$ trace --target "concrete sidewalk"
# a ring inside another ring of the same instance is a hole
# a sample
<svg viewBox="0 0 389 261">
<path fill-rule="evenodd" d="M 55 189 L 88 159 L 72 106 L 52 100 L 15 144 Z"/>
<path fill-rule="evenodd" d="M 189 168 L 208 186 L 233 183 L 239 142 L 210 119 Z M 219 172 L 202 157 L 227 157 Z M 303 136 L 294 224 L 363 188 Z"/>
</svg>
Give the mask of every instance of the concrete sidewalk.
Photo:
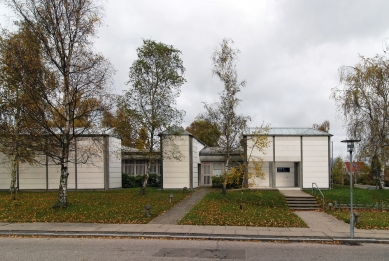
<svg viewBox="0 0 389 261">
<path fill-rule="evenodd" d="M 342 222 L 322 212 L 295 212 L 311 227 L 305 228 L 250 227 L 248 226 L 206 226 L 184 225 L 158 224 L 102 224 L 80 223 L 0 223 L 0 235 L 45 236 L 102 236 L 133 237 L 137 238 L 141 237 L 162 238 L 189 238 L 193 239 L 200 238 L 204 239 L 231 240 L 248 240 L 304 242 L 308 241 L 329 242 L 336 242 L 349 241 L 377 243 L 389 243 L 389 231 L 381 230 L 367 230 L 355 229 L 355 237 L 352 241 L 349 236 L 349 225 Z"/>
</svg>

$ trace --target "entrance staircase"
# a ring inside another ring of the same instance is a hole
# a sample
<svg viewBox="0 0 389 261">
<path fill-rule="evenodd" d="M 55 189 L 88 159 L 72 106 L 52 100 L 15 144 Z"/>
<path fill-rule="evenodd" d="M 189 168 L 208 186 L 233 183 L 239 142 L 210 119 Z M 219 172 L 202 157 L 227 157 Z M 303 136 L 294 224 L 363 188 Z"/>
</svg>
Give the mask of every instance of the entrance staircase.
<svg viewBox="0 0 389 261">
<path fill-rule="evenodd" d="M 320 206 L 316 200 L 316 198 L 302 191 L 298 190 L 280 190 L 280 191 L 285 197 L 290 210 L 295 211 L 316 211 L 321 209 Z"/>
</svg>

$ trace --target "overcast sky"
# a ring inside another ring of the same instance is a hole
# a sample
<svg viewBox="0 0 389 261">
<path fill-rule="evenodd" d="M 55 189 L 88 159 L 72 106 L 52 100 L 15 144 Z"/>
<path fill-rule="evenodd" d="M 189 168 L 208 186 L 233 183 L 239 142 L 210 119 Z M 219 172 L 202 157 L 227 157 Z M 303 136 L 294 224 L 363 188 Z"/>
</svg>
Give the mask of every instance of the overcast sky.
<svg viewBox="0 0 389 261">
<path fill-rule="evenodd" d="M 321 123 L 325 120 L 330 120 L 334 146 L 334 157 L 347 155 L 345 144 L 339 142 L 346 138 L 341 120 L 337 118 L 335 103 L 330 99 L 331 89 L 339 85 L 338 68 L 343 65 L 354 65 L 359 62 L 358 54 L 369 57 L 382 53 L 382 41 L 389 36 L 389 0 L 372 0 L 368 1 L 350 0 L 346 1 L 332 0 L 247 1 L 219 0 L 103 0 L 104 14 L 104 25 L 100 28 L 95 44 L 96 51 L 101 52 L 111 60 L 117 72 L 114 78 L 115 92 L 120 93 L 127 89 L 128 71 L 136 57 L 136 49 L 142 45 L 142 39 L 150 39 L 170 45 L 182 51 L 182 59 L 186 69 L 185 76 L 187 81 L 182 87 L 181 95 L 178 101 L 178 108 L 186 111 L 184 127 L 188 126 L 200 112 L 204 111 L 202 102 L 212 103 L 218 101 L 218 94 L 223 87 L 217 78 L 212 77 L 211 54 L 224 38 L 231 38 L 234 42 L 234 48 L 239 49 L 238 74 L 239 80 L 247 80 L 247 85 L 238 96 L 243 100 L 238 111 L 253 118 L 249 125 L 255 127 L 264 122 L 273 127 L 311 127 L 313 123 Z M 0 14 L 1 25 L 6 28 L 11 14 L 1 5 Z"/>
</svg>

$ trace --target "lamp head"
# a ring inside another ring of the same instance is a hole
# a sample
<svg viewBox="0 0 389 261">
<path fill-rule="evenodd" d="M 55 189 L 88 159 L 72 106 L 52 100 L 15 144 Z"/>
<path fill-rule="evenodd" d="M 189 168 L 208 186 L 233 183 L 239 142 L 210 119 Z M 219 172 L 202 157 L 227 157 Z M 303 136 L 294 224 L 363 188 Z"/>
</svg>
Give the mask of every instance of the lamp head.
<svg viewBox="0 0 389 261">
<path fill-rule="evenodd" d="M 347 151 L 349 152 L 353 152 L 354 150 L 354 143 L 359 142 L 361 141 L 359 140 L 344 140 L 340 142 L 348 143 L 347 144 Z"/>
</svg>

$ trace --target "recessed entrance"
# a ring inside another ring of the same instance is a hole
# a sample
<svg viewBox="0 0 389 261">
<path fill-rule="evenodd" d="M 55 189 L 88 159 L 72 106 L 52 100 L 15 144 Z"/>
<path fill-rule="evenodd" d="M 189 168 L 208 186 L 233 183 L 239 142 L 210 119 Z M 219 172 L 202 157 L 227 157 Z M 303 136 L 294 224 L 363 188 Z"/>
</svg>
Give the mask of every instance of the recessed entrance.
<svg viewBox="0 0 389 261">
<path fill-rule="evenodd" d="M 293 162 L 276 162 L 276 169 L 275 167 L 276 173 L 276 187 L 280 188 L 287 187 L 296 187 L 296 171 L 295 166 L 297 165 Z"/>
</svg>

